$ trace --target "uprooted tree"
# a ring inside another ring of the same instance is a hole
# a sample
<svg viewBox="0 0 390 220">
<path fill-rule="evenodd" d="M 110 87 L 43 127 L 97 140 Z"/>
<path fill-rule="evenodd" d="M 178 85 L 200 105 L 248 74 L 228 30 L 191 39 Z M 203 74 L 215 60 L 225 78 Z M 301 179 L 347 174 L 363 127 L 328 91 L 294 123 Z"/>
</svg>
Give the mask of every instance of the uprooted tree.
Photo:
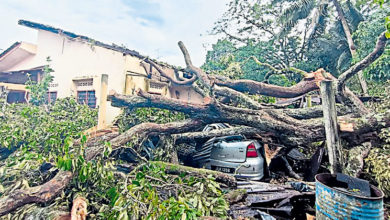
<svg viewBox="0 0 390 220">
<path fill-rule="evenodd" d="M 370 54 L 336 78 L 322 69 L 306 74 L 302 81 L 292 87 L 283 87 L 250 80 L 232 80 L 221 76 L 209 75 L 192 64 L 190 56 L 183 43 L 179 41 L 179 46 L 183 54 L 187 67 L 183 70 L 192 77 L 184 78 L 178 75 L 174 78 L 170 77 L 159 65 L 150 60 L 144 60 L 154 67 L 174 84 L 191 87 L 203 97 L 203 102 L 198 103 L 186 101 L 150 94 L 138 89 L 135 95 L 122 95 L 111 91 L 109 98 L 113 106 L 133 109 L 147 107 L 151 107 L 181 112 L 187 115 L 187 120 L 163 124 L 147 123 L 139 124 L 120 134 L 112 134 L 108 140 L 113 150 L 125 147 L 127 142 L 138 143 L 152 135 L 173 135 L 177 143 L 183 142 L 195 139 L 236 133 L 247 134 L 255 133 L 263 137 L 265 142 L 269 142 L 281 144 L 287 148 L 306 146 L 313 142 L 325 140 L 325 133 L 322 116 L 322 108 L 318 107 L 293 109 L 271 104 L 263 104 L 254 100 L 249 96 L 256 94 L 280 98 L 290 98 L 297 97 L 318 89 L 322 80 L 333 80 L 335 83 L 336 99 L 343 104 L 338 107 L 337 112 L 340 122 L 349 125 L 348 129 L 340 128 L 340 137 L 349 140 L 350 144 L 359 144 L 370 140 L 372 133 L 386 127 L 390 127 L 390 111 L 379 115 L 370 114 L 358 98 L 345 85 L 350 78 L 371 64 L 382 54 L 387 43 L 386 33 L 382 33 L 377 40 L 376 46 Z M 77 174 L 69 170 L 61 170 L 51 179 L 44 184 L 25 189 L 16 190 L 0 199 L 0 217 L 20 207 L 30 203 L 45 203 L 56 198 Z M 104 145 L 97 141 L 89 141 L 84 149 L 83 154 L 85 161 L 90 161 L 103 153 Z M 232 128 L 209 132 L 196 132 L 204 125 L 217 122 L 228 123 L 236 126 Z M 210 173 L 229 185 L 231 180 L 228 176 L 221 176 L 217 173 Z"/>
</svg>

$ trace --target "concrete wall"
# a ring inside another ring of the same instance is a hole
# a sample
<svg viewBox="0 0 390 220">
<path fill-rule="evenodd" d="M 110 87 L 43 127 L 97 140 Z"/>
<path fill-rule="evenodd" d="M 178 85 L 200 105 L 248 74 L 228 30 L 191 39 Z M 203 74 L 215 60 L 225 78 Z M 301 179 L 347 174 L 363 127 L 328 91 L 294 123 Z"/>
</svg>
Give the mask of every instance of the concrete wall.
<svg viewBox="0 0 390 220">
<path fill-rule="evenodd" d="M 89 88 L 95 90 L 97 107 L 101 102 L 101 92 L 102 74 L 108 75 L 108 91 L 113 90 L 120 93 L 130 94 L 138 89 L 148 90 L 148 84 L 147 73 L 140 63 L 141 59 L 115 51 L 101 47 L 92 45 L 93 43 L 83 41 L 79 39 L 70 39 L 62 35 L 38 29 L 37 48 L 36 55 L 24 60 L 6 71 L 27 69 L 48 64 L 45 58 L 50 57 L 51 61 L 50 66 L 54 71 L 52 74 L 54 79 L 49 91 L 57 91 L 57 97 L 60 98 L 77 95 L 77 88 L 74 82 L 78 80 L 93 79 L 93 88 Z M 201 96 L 188 87 L 166 86 L 164 95 L 176 98 L 175 93 L 177 90 L 180 94 L 180 99 L 191 101 L 202 102 Z M 111 123 L 116 116 L 120 114 L 121 110 L 111 106 L 110 101 L 108 103 L 104 122 Z M 174 76 L 174 71 L 168 69 L 169 74 Z"/>
</svg>

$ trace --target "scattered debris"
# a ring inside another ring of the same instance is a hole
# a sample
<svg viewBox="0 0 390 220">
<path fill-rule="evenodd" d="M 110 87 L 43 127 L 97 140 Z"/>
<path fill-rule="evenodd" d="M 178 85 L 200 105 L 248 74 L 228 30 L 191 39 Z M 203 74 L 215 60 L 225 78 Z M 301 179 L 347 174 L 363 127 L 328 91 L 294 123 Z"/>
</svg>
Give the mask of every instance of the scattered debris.
<svg viewBox="0 0 390 220">
<path fill-rule="evenodd" d="M 303 216 L 305 213 L 314 214 L 314 197 L 315 193 L 311 187 L 304 183 L 294 182 L 292 185 L 302 187 L 298 187 L 302 192 L 291 186 L 291 183 L 287 184 L 273 184 L 261 182 L 248 181 L 244 182 L 240 180 L 237 184 L 237 188 L 246 190 L 246 195 L 243 195 L 241 190 L 240 199 L 238 200 L 229 200 L 230 202 L 231 214 L 233 218 L 258 218 L 262 217 L 265 219 L 271 219 L 261 215 L 261 213 L 267 213 L 276 218 L 290 218 Z"/>
</svg>

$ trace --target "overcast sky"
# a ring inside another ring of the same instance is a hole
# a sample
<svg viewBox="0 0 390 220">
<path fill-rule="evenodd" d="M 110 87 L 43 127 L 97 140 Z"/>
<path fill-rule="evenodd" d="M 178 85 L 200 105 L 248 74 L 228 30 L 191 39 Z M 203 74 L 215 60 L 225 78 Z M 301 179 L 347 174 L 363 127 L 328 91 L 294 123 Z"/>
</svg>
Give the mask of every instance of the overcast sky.
<svg viewBox="0 0 390 220">
<path fill-rule="evenodd" d="M 192 57 L 194 64 L 200 66 L 205 60 L 206 48 L 210 48 L 210 44 L 216 42 L 216 37 L 208 35 L 207 31 L 211 30 L 213 24 L 223 13 L 226 9 L 227 0 L 0 0 L 0 25 L 2 29 L 0 37 L 0 53 L 17 41 L 25 41 L 35 43 L 37 34 L 37 30 L 18 25 L 17 20 L 23 19 L 49 25 L 89 37 L 110 44 L 124 45 L 130 49 L 134 49 L 145 55 L 176 65 L 185 66 L 180 50 L 176 44 L 180 39 L 184 42 Z"/>
</svg>

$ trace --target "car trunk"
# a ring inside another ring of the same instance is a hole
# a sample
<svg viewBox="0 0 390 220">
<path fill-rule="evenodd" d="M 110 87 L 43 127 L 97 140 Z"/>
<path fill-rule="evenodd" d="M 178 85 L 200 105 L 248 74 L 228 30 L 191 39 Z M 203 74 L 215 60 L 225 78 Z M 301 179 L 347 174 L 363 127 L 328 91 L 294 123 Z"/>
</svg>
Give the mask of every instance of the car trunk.
<svg viewBox="0 0 390 220">
<path fill-rule="evenodd" d="M 221 142 L 217 142 L 212 149 L 211 152 L 210 158 L 216 160 L 238 163 L 242 163 L 246 161 L 246 156 L 247 146 L 252 142 L 248 141 L 244 141 L 240 140 L 228 142 L 227 142 L 223 140 Z"/>
</svg>

